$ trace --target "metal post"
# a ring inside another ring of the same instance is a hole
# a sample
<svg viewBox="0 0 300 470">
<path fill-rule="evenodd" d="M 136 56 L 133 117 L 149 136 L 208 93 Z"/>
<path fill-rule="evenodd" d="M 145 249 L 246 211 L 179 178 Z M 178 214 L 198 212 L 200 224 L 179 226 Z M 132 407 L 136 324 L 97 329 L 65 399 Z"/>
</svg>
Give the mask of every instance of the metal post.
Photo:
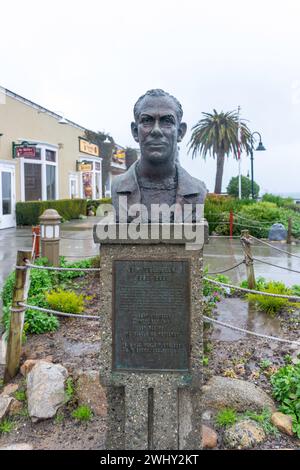
<svg viewBox="0 0 300 470">
<path fill-rule="evenodd" d="M 250 156 L 251 160 L 251 187 L 252 199 L 254 199 L 254 177 L 253 160 L 254 160 L 253 155 L 253 145 L 251 148 L 251 158 Z"/>
</svg>

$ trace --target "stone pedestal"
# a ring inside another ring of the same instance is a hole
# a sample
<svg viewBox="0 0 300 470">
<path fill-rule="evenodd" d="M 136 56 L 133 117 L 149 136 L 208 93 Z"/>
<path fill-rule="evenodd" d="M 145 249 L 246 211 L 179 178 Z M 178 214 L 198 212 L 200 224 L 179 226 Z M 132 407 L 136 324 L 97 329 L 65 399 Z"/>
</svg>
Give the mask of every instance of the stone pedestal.
<svg viewBox="0 0 300 470">
<path fill-rule="evenodd" d="M 124 235 L 125 225 L 110 226 L 107 236 L 94 227 L 94 241 L 100 243 L 100 311 L 101 321 L 100 380 L 106 388 L 108 405 L 106 449 L 155 450 L 201 449 L 201 418 L 200 399 L 202 358 L 202 253 L 205 226 L 197 225 L 198 234 L 204 232 L 199 245 L 191 244 L 191 238 L 186 237 L 183 225 L 171 226 L 170 237 L 158 225 L 159 235 L 151 239 L 150 226 L 144 226 L 143 237 L 133 240 Z M 182 236 L 177 235 L 182 228 Z"/>
</svg>

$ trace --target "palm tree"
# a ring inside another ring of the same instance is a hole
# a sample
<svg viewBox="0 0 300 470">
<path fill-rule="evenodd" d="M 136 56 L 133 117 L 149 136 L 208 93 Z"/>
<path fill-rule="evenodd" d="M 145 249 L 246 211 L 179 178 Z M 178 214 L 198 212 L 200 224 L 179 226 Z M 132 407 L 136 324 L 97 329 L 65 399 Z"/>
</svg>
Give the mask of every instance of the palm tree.
<svg viewBox="0 0 300 470">
<path fill-rule="evenodd" d="M 221 194 L 223 172 L 225 155 L 229 155 L 230 151 L 237 159 L 239 150 L 238 139 L 238 125 L 239 117 L 237 111 L 223 112 L 219 113 L 213 109 L 213 114 L 209 113 L 202 113 L 204 117 L 192 129 L 192 135 L 189 144 L 189 151 L 192 150 L 192 158 L 196 157 L 198 153 L 205 158 L 207 154 L 217 157 L 217 167 L 215 185 L 215 193 Z M 250 149 L 251 132 L 244 121 L 240 120 L 241 130 L 241 150 L 244 149 L 249 155 Z"/>
</svg>

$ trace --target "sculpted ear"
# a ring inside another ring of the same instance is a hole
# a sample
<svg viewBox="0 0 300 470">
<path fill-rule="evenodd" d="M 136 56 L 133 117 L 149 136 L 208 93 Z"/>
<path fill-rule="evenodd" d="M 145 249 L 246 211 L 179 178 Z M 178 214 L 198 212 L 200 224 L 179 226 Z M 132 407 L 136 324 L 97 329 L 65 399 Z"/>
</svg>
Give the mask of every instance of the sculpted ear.
<svg viewBox="0 0 300 470">
<path fill-rule="evenodd" d="M 180 142 L 182 140 L 186 133 L 187 129 L 187 124 L 183 122 L 181 123 L 180 123 L 178 132 L 178 136 L 177 141 Z"/>
<path fill-rule="evenodd" d="M 132 122 L 131 125 L 131 129 L 132 135 L 135 141 L 138 142 L 139 142 L 138 135 L 138 131 L 137 124 L 134 122 Z"/>
</svg>

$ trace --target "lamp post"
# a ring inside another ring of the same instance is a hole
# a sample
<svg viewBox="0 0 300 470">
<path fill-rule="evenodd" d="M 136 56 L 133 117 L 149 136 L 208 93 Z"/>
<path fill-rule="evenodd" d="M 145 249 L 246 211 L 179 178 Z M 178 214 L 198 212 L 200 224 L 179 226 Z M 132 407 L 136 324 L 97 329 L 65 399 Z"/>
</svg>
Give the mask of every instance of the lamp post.
<svg viewBox="0 0 300 470">
<path fill-rule="evenodd" d="M 55 209 L 47 209 L 39 218 L 41 230 L 42 253 L 42 257 L 46 257 L 50 263 L 54 266 L 59 266 L 59 251 L 60 231 L 60 227 L 61 217 Z"/>
<path fill-rule="evenodd" d="M 251 189 L 252 199 L 254 199 L 254 179 L 253 160 L 254 160 L 253 155 L 254 145 L 253 138 L 254 134 L 258 134 L 259 136 L 259 142 L 258 147 L 254 150 L 259 151 L 265 151 L 266 149 L 262 143 L 261 134 L 258 132 L 256 131 L 251 134 L 251 177 Z"/>
</svg>

